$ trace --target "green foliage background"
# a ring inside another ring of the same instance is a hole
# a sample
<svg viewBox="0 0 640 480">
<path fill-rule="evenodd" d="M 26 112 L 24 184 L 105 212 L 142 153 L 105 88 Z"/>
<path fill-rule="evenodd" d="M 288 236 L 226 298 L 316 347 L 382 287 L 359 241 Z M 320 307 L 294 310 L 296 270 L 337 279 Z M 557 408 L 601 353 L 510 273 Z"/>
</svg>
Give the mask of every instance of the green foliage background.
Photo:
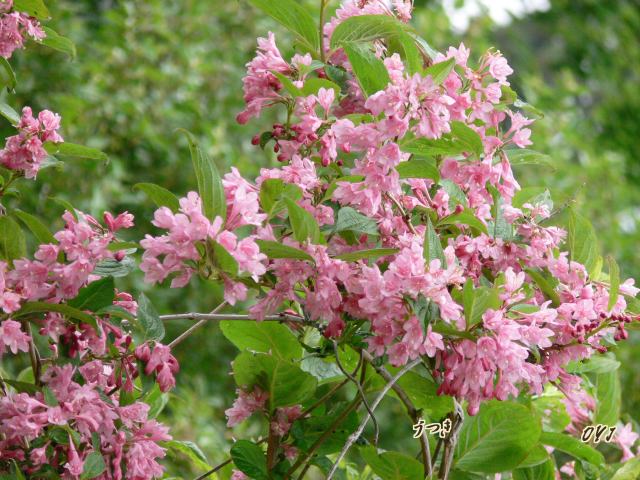
<svg viewBox="0 0 640 480">
<path fill-rule="evenodd" d="M 156 0 L 59 0 L 52 3 L 53 28 L 74 40 L 78 48 L 77 60 L 71 61 L 60 54 L 32 45 L 28 53 L 17 53 L 11 61 L 20 80 L 17 95 L 9 101 L 16 110 L 29 103 L 37 110 L 48 108 L 62 114 L 64 136 L 70 141 L 100 148 L 109 154 L 109 164 L 75 160 L 63 170 L 48 169 L 39 174 L 37 181 L 23 190 L 23 205 L 43 218 L 57 219 L 62 209 L 48 198 L 56 195 L 93 214 L 127 209 L 137 216 L 137 232 L 150 231 L 153 206 L 131 185 L 151 180 L 181 195 L 196 187 L 185 140 L 174 131 L 182 127 L 194 132 L 224 172 L 233 166 L 251 177 L 262 167 L 276 163 L 271 154 L 249 145 L 254 133 L 267 129 L 275 119 L 263 117 L 249 126 L 236 125 L 235 116 L 242 108 L 241 82 L 245 63 L 253 57 L 256 37 L 273 30 L 280 37 L 286 32 L 242 1 Z M 616 257 L 624 276 L 640 277 L 640 259 L 635 248 L 640 238 L 640 163 L 637 146 L 640 129 L 640 10 L 634 0 L 604 2 L 597 0 L 551 0 L 550 8 L 497 27 L 486 14 L 474 19 L 465 33 L 454 33 L 440 1 L 416 1 L 414 25 L 440 51 L 463 40 L 477 58 L 489 46 L 502 50 L 515 70 L 512 85 L 524 99 L 546 113 L 534 126 L 534 148 L 549 155 L 554 171 L 536 166 L 517 167 L 522 186 L 550 185 L 558 206 L 571 201 L 596 225 L 603 253 Z M 217 325 L 209 325 L 176 348 L 182 367 L 177 389 L 162 416 L 178 439 L 196 441 L 213 465 L 226 459 L 231 440 L 223 415 L 234 397 L 233 381 L 227 374 L 235 349 L 223 338 Z M 146 292 L 163 313 L 210 310 L 222 299 L 220 290 L 194 281 L 186 290 L 153 292 L 137 278 L 119 288 Z M 637 417 L 640 412 L 639 335 L 633 331 L 629 342 L 617 352 L 622 363 L 623 411 Z M 382 430 L 382 447 L 398 450 L 412 438 L 409 423 L 396 421 L 392 403 L 378 415 Z M 170 458 L 170 474 L 191 479 L 201 471 L 185 458 Z M 233 431 L 234 438 L 247 438 L 260 430 L 249 422 Z M 185 329 L 188 323 L 178 322 L 169 329 L 171 337 Z M 12 132 L 6 122 L 1 126 L 6 136 Z"/>
</svg>

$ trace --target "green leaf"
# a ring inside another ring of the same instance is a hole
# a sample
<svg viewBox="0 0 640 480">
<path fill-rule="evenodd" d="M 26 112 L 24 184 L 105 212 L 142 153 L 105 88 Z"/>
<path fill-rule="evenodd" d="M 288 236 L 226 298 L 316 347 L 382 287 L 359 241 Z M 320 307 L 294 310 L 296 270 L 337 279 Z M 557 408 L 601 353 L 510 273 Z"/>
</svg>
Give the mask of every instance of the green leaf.
<svg viewBox="0 0 640 480">
<path fill-rule="evenodd" d="M 173 193 L 161 186 L 151 183 L 138 183 L 133 186 L 133 190 L 140 190 L 159 207 L 164 206 L 168 207 L 174 213 L 178 212 L 180 207 L 178 198 Z"/>
<path fill-rule="evenodd" d="M 44 399 L 46 404 L 51 407 L 54 407 L 59 405 L 59 403 L 54 393 L 48 386 L 44 386 L 42 390 L 43 392 Z"/>
<path fill-rule="evenodd" d="M 316 22 L 306 9 L 298 2 L 294 0 L 280 0 L 276 1 L 268 0 L 247 0 L 253 5 L 266 13 L 295 34 L 297 38 L 309 52 L 316 53 L 320 51 L 320 41 L 318 27 Z"/>
<path fill-rule="evenodd" d="M 617 360 L 613 354 L 609 352 L 610 353 L 599 355 L 594 355 L 587 359 L 576 363 L 572 367 L 570 363 L 566 370 L 572 373 L 584 373 L 588 372 L 590 373 L 601 374 L 615 371 L 620 367 L 621 363 Z"/>
<path fill-rule="evenodd" d="M 256 240 L 261 252 L 271 259 L 287 258 L 303 260 L 314 261 L 310 255 L 299 249 L 285 245 L 276 241 Z"/>
<path fill-rule="evenodd" d="M 477 218 L 471 209 L 466 209 L 459 213 L 450 215 L 439 220 L 438 225 L 439 226 L 460 224 L 467 225 L 482 233 L 488 234 L 487 226 L 481 221 Z"/>
<path fill-rule="evenodd" d="M 442 268 L 447 268 L 447 263 L 446 258 L 439 238 L 431 222 L 430 218 L 427 218 L 427 222 L 423 250 L 423 255 L 428 264 L 435 259 L 439 259 Z"/>
<path fill-rule="evenodd" d="M 202 201 L 204 213 L 211 221 L 215 220 L 216 216 L 220 216 L 224 222 L 226 219 L 226 198 L 221 178 L 217 168 L 215 164 L 212 160 L 200 147 L 197 143 L 193 134 L 183 129 L 178 130 L 183 132 L 187 138 L 198 185 L 198 190 Z"/>
<path fill-rule="evenodd" d="M 144 294 L 140 294 L 138 301 L 137 319 L 142 329 L 142 332 L 145 340 L 150 340 L 161 341 L 165 334 L 164 326 L 155 308 L 150 301 Z"/>
<path fill-rule="evenodd" d="M 185 441 L 171 440 L 169 441 L 161 442 L 161 446 L 168 449 L 174 453 L 179 453 L 186 456 L 197 468 L 209 471 L 211 467 L 205 455 L 199 447 L 194 443 L 190 441 Z"/>
<path fill-rule="evenodd" d="M 425 159 L 416 158 L 399 164 L 396 168 L 401 179 L 412 178 L 421 178 L 432 179 L 436 184 L 440 179 L 440 173 L 436 166 L 432 163 Z"/>
<path fill-rule="evenodd" d="M 50 18 L 50 14 L 46 6 L 42 0 L 14 0 L 13 6 L 15 11 L 27 13 L 30 17 L 31 16 L 35 17 L 39 19 L 46 19 Z"/>
<path fill-rule="evenodd" d="M 567 412 L 566 407 L 560 395 L 549 395 L 543 394 L 542 396 L 535 398 L 532 402 L 533 407 L 542 420 L 544 430 L 547 431 L 562 432 L 569 424 L 571 420 Z"/>
<path fill-rule="evenodd" d="M 316 378 L 296 366 L 290 362 L 273 356 L 260 353 L 254 354 L 247 351 L 237 356 L 233 363 L 234 378 L 238 386 L 250 389 L 257 385 L 269 393 L 269 404 L 271 412 L 278 407 L 287 406 L 301 403 L 312 396 L 316 390 L 317 382 Z"/>
<path fill-rule="evenodd" d="M 621 389 L 619 377 L 617 369 L 609 372 L 596 375 L 595 381 L 596 397 L 596 411 L 594 420 L 594 424 L 615 425 L 619 419 L 621 404 Z"/>
<path fill-rule="evenodd" d="M 398 384 L 404 391 L 417 409 L 422 410 L 429 418 L 438 419 L 443 417 L 453 410 L 453 398 L 447 395 L 438 395 L 438 386 L 430 379 L 422 376 L 415 372 L 409 371 L 398 380 Z"/>
<path fill-rule="evenodd" d="M 604 462 L 604 458 L 602 454 L 590 446 L 584 443 L 578 439 L 562 433 L 543 432 L 540 437 L 540 442 L 545 445 L 551 446 L 560 451 L 572 456 L 577 459 L 586 461 L 596 466 L 601 466 Z"/>
<path fill-rule="evenodd" d="M 493 198 L 493 203 L 491 209 L 492 216 L 494 220 L 491 223 L 490 233 L 495 238 L 500 238 L 507 241 L 512 240 L 514 236 L 513 231 L 513 227 L 505 218 L 502 210 L 503 200 L 499 191 L 492 184 L 487 187 Z"/>
<path fill-rule="evenodd" d="M 53 235 L 45 225 L 36 217 L 21 210 L 12 210 L 12 215 L 16 217 L 29 229 L 40 244 L 53 244 L 57 243 Z"/>
<path fill-rule="evenodd" d="M 26 256 L 26 243 L 24 235 L 21 228 L 17 222 L 11 218 L 3 215 L 4 216 L 0 216 L 0 258 L 6 260 L 9 264 L 13 264 L 13 260 L 22 258 Z"/>
<path fill-rule="evenodd" d="M 551 457 L 542 444 L 538 444 L 531 450 L 527 456 L 518 466 L 518 468 L 524 468 L 536 466 L 541 464 L 548 460 Z"/>
<path fill-rule="evenodd" d="M 4 57 L 0 57 L 0 86 L 6 86 L 8 91 L 12 91 L 16 88 L 17 80 L 15 74 L 11 65 Z M 15 125 L 19 123 L 20 118 L 19 114 L 9 107 L 7 108 L 3 108 L 1 114 Z M 14 121 L 17 117 L 17 121 Z"/>
<path fill-rule="evenodd" d="M 304 371 L 314 376 L 318 380 L 319 384 L 328 383 L 344 377 L 344 375 L 335 362 L 329 361 L 322 358 L 310 356 L 305 356 L 300 363 L 300 368 Z"/>
<path fill-rule="evenodd" d="M 479 157 L 483 154 L 484 150 L 481 138 L 477 132 L 463 122 L 457 121 L 453 121 L 451 124 L 451 133 L 461 145 L 464 150 L 473 153 Z"/>
<path fill-rule="evenodd" d="M 287 327 L 276 322 L 232 321 L 221 321 L 220 327 L 225 337 L 241 350 L 247 350 L 264 353 L 269 353 L 278 358 L 289 360 L 300 358 L 302 355 L 302 349 L 295 336 Z"/>
<path fill-rule="evenodd" d="M 333 82 L 329 80 L 321 78 L 311 77 L 306 79 L 302 88 L 302 93 L 306 96 L 313 94 L 317 94 L 320 88 L 324 88 L 328 90 L 333 89 L 335 93 L 335 98 L 337 99 L 341 91 L 340 86 Z"/>
<path fill-rule="evenodd" d="M 634 458 L 627 461 L 620 469 L 616 471 L 615 475 L 610 480 L 637 480 L 640 476 L 640 458 Z"/>
<path fill-rule="evenodd" d="M 13 388 L 19 393 L 28 393 L 32 395 L 40 391 L 39 387 L 32 383 L 25 382 L 8 379 L 4 379 L 5 383 Z"/>
<path fill-rule="evenodd" d="M 302 90 L 296 86 L 290 78 L 276 71 L 271 71 L 272 74 L 279 80 L 283 87 L 291 96 L 295 98 L 303 95 Z"/>
<path fill-rule="evenodd" d="M 125 277 L 135 270 L 137 266 L 135 260 L 131 257 L 127 256 L 119 261 L 112 258 L 101 261 L 96 267 L 93 272 L 93 274 L 105 277 L 109 276 L 114 278 Z"/>
<path fill-rule="evenodd" d="M 68 302 L 69 306 L 82 310 L 89 310 L 94 312 L 113 304 L 115 297 L 115 289 L 113 277 L 106 277 L 99 280 L 92 282 L 81 289 L 76 297 Z"/>
<path fill-rule="evenodd" d="M 80 477 L 81 480 L 89 480 L 95 478 L 99 476 L 105 471 L 106 467 L 103 457 L 101 453 L 97 451 L 92 451 L 86 458 L 84 462 L 83 472 Z"/>
<path fill-rule="evenodd" d="M 74 43 L 69 39 L 65 37 L 60 35 L 52 29 L 46 26 L 42 26 L 43 29 L 46 35 L 46 37 L 42 40 L 39 43 L 53 49 L 69 55 L 72 59 L 76 57 L 76 48 Z"/>
<path fill-rule="evenodd" d="M 358 212 L 351 207 L 343 207 L 338 211 L 334 229 L 335 232 L 351 231 L 355 233 L 375 236 L 379 235 L 376 222 L 372 219 Z"/>
<path fill-rule="evenodd" d="M 609 256 L 607 258 L 609 265 L 609 279 L 610 283 L 609 294 L 609 300 L 607 309 L 610 311 L 615 305 L 619 296 L 620 278 L 620 274 L 618 265 L 613 257 Z"/>
<path fill-rule="evenodd" d="M 555 480 L 555 465 L 552 459 L 549 459 L 545 462 L 531 467 L 515 469 L 512 474 L 512 480 Z"/>
<path fill-rule="evenodd" d="M 552 301 L 553 306 L 556 307 L 560 305 L 561 301 L 558 293 L 555 289 L 551 279 L 544 274 L 535 270 L 531 269 L 525 269 L 525 271 L 533 280 L 548 299 Z"/>
<path fill-rule="evenodd" d="M 456 209 L 457 205 L 461 205 L 466 208 L 468 206 L 468 202 L 465 194 L 460 187 L 460 186 L 451 180 L 447 179 L 441 179 L 439 184 L 447 193 L 450 197 L 449 204 L 452 209 Z"/>
<path fill-rule="evenodd" d="M 322 235 L 321 235 L 318 224 L 313 215 L 301 207 L 294 201 L 286 197 L 284 200 L 287 207 L 294 238 L 298 241 L 302 243 L 306 242 L 308 239 L 313 243 L 323 243 Z"/>
<path fill-rule="evenodd" d="M 424 476 L 423 473 L 423 467 L 421 463 L 415 459 L 407 455 L 397 452 L 385 452 L 380 454 L 374 446 L 360 448 L 360 454 L 376 475 L 377 475 L 383 480 L 422 480 Z"/>
<path fill-rule="evenodd" d="M 57 197 L 49 197 L 49 199 L 63 207 L 65 210 L 72 214 L 73 218 L 77 221 L 78 221 L 78 217 L 76 209 L 71 205 L 71 203 L 61 198 Z"/>
<path fill-rule="evenodd" d="M 271 216 L 274 215 L 286 207 L 282 199 L 286 197 L 296 201 L 303 197 L 300 189 L 297 185 L 286 183 L 279 179 L 268 179 L 261 183 L 260 192 L 260 203 L 263 210 Z"/>
<path fill-rule="evenodd" d="M 356 78 L 365 96 L 367 97 L 386 88 L 390 81 L 388 72 L 382 60 L 376 57 L 369 46 L 360 44 L 346 44 L 344 48 Z M 360 17 L 351 17 L 355 19 Z"/>
<path fill-rule="evenodd" d="M 465 283 L 463 292 L 464 306 L 464 312 L 467 326 L 470 326 L 482 320 L 482 315 L 489 309 L 497 309 L 501 306 L 501 301 L 499 297 L 499 292 L 496 288 L 480 287 L 474 287 L 471 278 Z"/>
<path fill-rule="evenodd" d="M 331 37 L 330 45 L 332 49 L 347 45 L 368 43 L 381 38 L 387 39 L 397 37 L 401 35 L 406 34 L 408 27 L 396 19 L 395 17 L 383 15 L 361 15 L 351 17 L 340 23 L 335 29 Z"/>
<path fill-rule="evenodd" d="M 20 115 L 10 106 L 4 102 L 0 102 L 0 114 L 15 126 L 20 122 Z"/>
<path fill-rule="evenodd" d="M 267 470 L 266 459 L 265 455 L 260 447 L 254 443 L 246 440 L 238 440 L 231 448 L 230 454 L 235 466 L 241 471 L 251 478 L 257 480 L 265 480 L 269 478 Z"/>
<path fill-rule="evenodd" d="M 439 85 L 443 83 L 453 69 L 456 63 L 455 58 L 451 58 L 441 62 L 436 63 L 424 70 L 424 76 L 430 75 L 435 85 Z"/>
<path fill-rule="evenodd" d="M 383 256 L 392 255 L 398 252 L 400 249 L 390 248 L 376 248 L 372 249 L 355 251 L 334 256 L 335 259 L 352 262 L 365 259 L 378 258 Z"/>
<path fill-rule="evenodd" d="M 512 469 L 524 460 L 538 442 L 541 430 L 540 422 L 525 406 L 511 402 L 501 402 L 492 400 L 483 404 L 476 416 L 466 418 L 461 429 L 455 453 L 455 467 L 459 470 L 488 473 L 495 473 Z"/>
<path fill-rule="evenodd" d="M 571 260 L 576 261 L 584 265 L 589 273 L 592 273 L 597 262 L 598 254 L 597 238 L 591 222 L 577 212 L 571 207 L 569 207 L 569 216 L 567 228 L 567 246 L 569 250 Z"/>
<path fill-rule="evenodd" d="M 543 165 L 551 168 L 555 170 L 555 167 L 550 156 L 530 149 L 507 149 L 504 151 L 511 165 L 523 165 L 527 164 L 538 165 Z"/>
<path fill-rule="evenodd" d="M 63 304 L 54 304 L 43 302 L 28 302 L 23 305 L 19 311 L 14 313 L 13 316 L 16 317 L 22 316 L 34 313 L 40 313 L 55 312 L 63 314 L 73 320 L 79 321 L 86 324 L 91 325 L 97 328 L 97 324 L 94 317 L 76 308 Z"/>
<path fill-rule="evenodd" d="M 164 409 L 169 399 L 169 394 L 161 391 L 158 384 L 154 383 L 153 387 L 148 391 L 144 398 L 144 402 L 148 404 L 149 406 L 148 418 L 156 418 Z"/>
<path fill-rule="evenodd" d="M 229 253 L 225 247 L 214 241 L 212 241 L 213 254 L 214 258 L 213 258 L 215 266 L 224 272 L 234 277 L 238 276 L 239 265 L 236 259 Z"/>
<path fill-rule="evenodd" d="M 391 55 L 394 53 L 398 53 L 403 61 L 408 74 L 412 75 L 416 73 L 422 73 L 424 59 L 413 37 L 409 34 L 401 31 L 398 35 L 394 35 L 386 38 L 387 55 Z"/>
<path fill-rule="evenodd" d="M 46 142 L 44 145 L 45 150 L 52 155 L 57 155 L 66 156 L 89 159 L 104 161 L 108 161 L 108 156 L 103 152 L 98 149 L 67 142 L 59 143 Z"/>
</svg>

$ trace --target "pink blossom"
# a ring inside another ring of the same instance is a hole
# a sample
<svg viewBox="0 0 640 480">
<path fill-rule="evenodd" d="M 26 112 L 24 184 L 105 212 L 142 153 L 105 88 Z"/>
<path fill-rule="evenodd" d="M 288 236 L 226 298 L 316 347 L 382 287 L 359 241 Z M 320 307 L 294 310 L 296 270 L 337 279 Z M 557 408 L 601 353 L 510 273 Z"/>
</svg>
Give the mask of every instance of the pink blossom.
<svg viewBox="0 0 640 480">
<path fill-rule="evenodd" d="M 21 330 L 21 324 L 13 320 L 9 319 L 0 323 L 0 358 L 6 349 L 10 350 L 13 354 L 17 354 L 19 350 L 26 353 L 29 349 L 29 345 L 31 338 Z"/>
<path fill-rule="evenodd" d="M 634 455 L 631 450 L 640 436 L 639 434 L 633 431 L 633 426 L 630 422 L 617 429 L 615 435 L 614 440 L 617 445 L 622 449 L 623 453 L 621 461 L 624 462 L 634 457 Z"/>
</svg>

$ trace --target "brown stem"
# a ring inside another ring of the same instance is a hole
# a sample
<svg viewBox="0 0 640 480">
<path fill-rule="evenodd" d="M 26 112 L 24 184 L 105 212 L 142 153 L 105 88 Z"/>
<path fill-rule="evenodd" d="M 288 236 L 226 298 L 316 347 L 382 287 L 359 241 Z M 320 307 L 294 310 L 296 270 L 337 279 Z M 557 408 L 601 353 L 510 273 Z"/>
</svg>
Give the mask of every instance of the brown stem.
<svg viewBox="0 0 640 480">
<path fill-rule="evenodd" d="M 23 320 L 23 327 L 30 338 L 29 345 L 29 352 L 30 360 L 36 386 L 41 386 L 41 381 L 40 379 L 42 367 L 39 353 L 33 339 L 33 336 L 31 326 L 28 320 Z"/>
<path fill-rule="evenodd" d="M 168 346 L 172 348 L 181 342 L 193 333 L 198 328 L 206 323 L 206 319 L 200 319 L 197 323 L 193 325 L 188 329 L 172 341 Z M 216 307 L 209 315 L 214 315 L 227 305 L 228 302 L 224 301 Z"/>
<path fill-rule="evenodd" d="M 211 475 L 217 472 L 232 462 L 232 458 L 229 458 L 215 467 L 201 475 L 196 478 L 195 480 L 203 480 L 210 476 Z M 256 443 L 259 445 L 265 442 L 265 439 L 261 439 Z"/>
</svg>

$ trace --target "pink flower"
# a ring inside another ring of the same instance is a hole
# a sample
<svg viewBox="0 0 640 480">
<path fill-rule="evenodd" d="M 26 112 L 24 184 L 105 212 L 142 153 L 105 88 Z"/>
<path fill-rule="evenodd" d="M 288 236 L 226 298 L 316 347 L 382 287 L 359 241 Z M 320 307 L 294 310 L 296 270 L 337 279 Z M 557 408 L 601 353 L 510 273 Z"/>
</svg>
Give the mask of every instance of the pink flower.
<svg viewBox="0 0 640 480">
<path fill-rule="evenodd" d="M 228 419 L 227 427 L 233 427 L 247 418 L 253 413 L 264 408 L 266 402 L 268 398 L 268 393 L 264 392 L 258 387 L 254 387 L 253 391 L 248 393 L 243 390 L 239 389 L 236 392 L 238 395 L 231 408 L 225 410 L 225 414 Z"/>
<path fill-rule="evenodd" d="M 10 58 L 15 50 L 19 48 L 23 48 L 26 35 L 35 40 L 42 40 L 46 35 L 39 22 L 25 13 L 15 12 L 8 13 L 13 5 L 13 0 L 4 0 L 0 6 L 0 55 L 6 59 Z"/>
<path fill-rule="evenodd" d="M 26 333 L 22 332 L 20 323 L 10 319 L 0 323 L 0 358 L 5 350 L 5 348 L 9 349 L 13 354 L 17 354 L 19 350 L 26 353 L 29 349 L 29 343 L 32 339 Z"/>
<path fill-rule="evenodd" d="M 616 431 L 614 439 L 615 443 L 622 449 L 623 453 L 621 460 L 621 462 L 625 462 L 630 459 L 634 457 L 634 455 L 631 450 L 640 436 L 640 435 L 633 431 L 633 426 L 630 422 L 624 425 Z"/>
</svg>

